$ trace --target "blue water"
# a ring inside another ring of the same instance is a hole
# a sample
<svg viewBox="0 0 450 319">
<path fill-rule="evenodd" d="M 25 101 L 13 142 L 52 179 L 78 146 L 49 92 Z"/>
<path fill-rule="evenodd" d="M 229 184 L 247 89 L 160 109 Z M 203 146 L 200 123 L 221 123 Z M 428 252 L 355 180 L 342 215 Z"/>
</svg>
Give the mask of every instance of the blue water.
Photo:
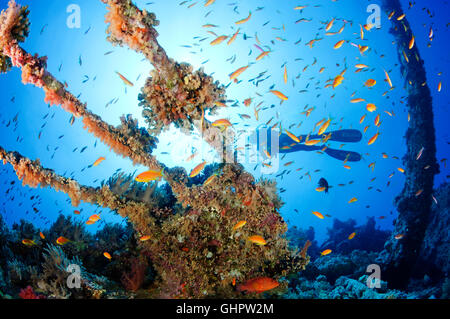
<svg viewBox="0 0 450 319">
<path fill-rule="evenodd" d="M 365 40 L 359 40 L 359 25 L 366 24 L 368 5 L 379 1 L 344 0 L 336 1 L 217 1 L 206 9 L 201 1 L 191 8 L 195 0 L 179 6 L 180 1 L 161 1 L 136 1 L 139 7 L 155 13 L 160 24 L 157 28 L 159 42 L 173 59 L 190 63 L 196 69 L 201 67 L 224 85 L 229 83 L 228 74 L 254 61 L 260 52 L 255 46 L 255 32 L 263 49 L 272 51 L 268 56 L 254 64 L 239 77 L 241 84 L 231 84 L 227 90 L 227 99 L 239 101 L 239 106 L 222 109 L 217 117 L 207 116 L 209 120 L 229 118 L 236 130 L 250 130 L 274 117 L 270 125 L 278 122 L 297 135 L 310 133 L 319 120 L 332 117 L 330 129 L 349 128 L 363 130 L 366 125 L 370 125 L 361 142 L 344 145 L 342 149 L 360 152 L 364 159 L 357 163 L 347 163 L 352 169 L 343 168 L 343 163 L 324 154 L 305 152 L 287 154 L 281 161 L 277 173 L 263 177 L 277 179 L 278 187 L 287 190 L 280 195 L 285 204 L 280 212 L 290 226 L 313 227 L 319 242 L 323 241 L 334 217 L 343 220 L 353 218 L 361 225 L 368 216 L 387 217 L 376 221 L 381 228 L 390 230 L 397 213 L 393 201 L 402 189 L 405 178 L 396 168 L 403 167 L 401 159 L 406 150 L 404 136 L 407 126 L 407 112 L 403 103 L 406 93 L 393 38 L 388 32 L 391 24 L 383 11 L 381 17 L 381 28 L 365 32 Z M 31 32 L 23 46 L 28 52 L 48 56 L 48 70 L 62 82 L 66 81 L 71 92 L 108 123 L 118 126 L 121 114 L 132 114 L 145 127 L 137 97 L 152 66 L 140 55 L 126 48 L 113 47 L 106 39 L 104 19 L 105 7 L 100 1 L 84 0 L 76 1 L 81 10 L 81 27 L 71 29 L 65 24 L 69 14 L 65 11 L 71 1 L 41 1 L 21 0 L 20 4 L 30 6 Z M 118 169 L 130 173 L 146 169 L 116 155 L 84 130 L 80 121 L 69 124 L 71 115 L 57 106 L 50 107 L 45 103 L 42 89 L 21 83 L 21 71 L 14 67 L 10 73 L 0 75 L 0 126 L 1 146 L 8 150 L 15 150 L 32 159 L 39 158 L 43 166 L 90 186 L 98 186 Z M 448 103 L 449 63 L 449 32 L 445 13 L 449 11 L 449 3 L 440 1 L 420 1 L 410 10 L 407 1 L 401 1 L 416 38 L 416 43 L 425 62 L 428 82 L 433 96 L 438 161 L 449 157 Z M 84 221 L 95 212 L 104 211 L 101 222 L 88 227 L 94 231 L 106 222 L 123 223 L 122 219 L 113 213 L 87 204 L 80 204 L 82 215 L 75 215 L 67 196 L 50 189 L 31 189 L 20 185 L 11 167 L 7 165 L 0 167 L 0 212 L 9 226 L 23 218 L 40 227 L 48 227 L 60 214 L 73 215 L 76 220 Z M 169 166 L 183 166 L 189 171 L 203 159 L 209 159 L 212 153 L 196 134 L 192 136 L 181 135 L 176 128 L 160 135 L 156 155 L 159 160 Z M 207 30 L 231 36 L 237 30 L 234 22 L 247 17 L 250 10 L 253 14 L 248 22 L 239 26 L 241 33 L 233 44 L 209 45 L 214 38 Z M 377 105 L 378 110 L 370 114 L 365 109 L 365 103 L 350 104 L 352 92 Z M 334 90 L 324 86 L 347 67 L 344 83 Z M 342 18 L 348 21 L 342 34 L 326 37 L 324 27 L 333 18 L 337 18 L 330 32 L 337 32 L 343 24 Z M 377 114 L 381 115 L 380 138 L 369 147 L 366 141 L 378 131 L 373 123 Z M 315 192 L 320 177 L 326 178 L 332 187 L 329 194 Z M 283 103 L 268 91 L 272 85 L 290 98 Z M 441 173 L 436 176 L 436 186 L 447 180 L 448 170 L 441 162 Z M 248 81 L 264 71 L 269 78 L 257 86 Z M 383 68 L 388 71 L 395 89 L 382 96 L 390 88 L 384 80 Z M 350 42 L 369 46 L 371 50 L 362 56 Z M 120 72 L 134 83 L 134 87 L 126 87 L 114 71 Z M 357 62 L 370 65 L 369 72 L 354 73 Z M 184 161 L 194 149 L 203 150 L 191 163 Z M 259 179 L 262 173 L 253 170 L 255 164 L 244 162 L 244 166 Z M 370 78 L 378 81 L 373 89 L 364 88 L 364 82 Z M 102 155 L 107 158 L 97 167 L 86 168 Z M 258 122 L 253 115 L 253 107 L 261 103 L 261 109 Z M 317 36 L 323 39 L 310 48 L 304 44 Z M 333 44 L 342 39 L 349 40 L 338 50 L 333 50 Z M 312 210 L 331 215 L 322 220 L 312 215 Z M 428 48 L 428 33 L 431 25 L 434 31 L 434 39 Z M 283 66 L 286 62 L 288 83 L 283 82 Z M 316 109 L 307 117 L 300 113 L 311 107 Z M 302 12 L 292 9 L 298 5 L 310 5 Z M 253 98 L 251 107 L 244 107 L 243 100 Z M 216 24 L 217 28 L 205 29 L 202 24 Z M 436 92 L 439 80 L 443 83 L 442 92 Z M 368 114 L 363 124 L 358 124 L 362 114 Z M 241 119 L 238 114 L 248 114 L 252 119 Z M 312 19 L 308 22 L 294 23 L 300 18 Z M 0 0 L 0 8 L 5 8 L 8 1 Z M 340 148 L 340 142 L 331 142 L 331 147 Z M 429 16 L 423 7 L 429 8 L 434 17 Z M 348 204 L 351 197 L 357 197 L 357 202 Z M 376 162 L 373 172 L 367 165 Z M 291 172 L 276 178 L 285 169 Z M 18 114 L 17 128 L 12 120 Z M 395 112 L 392 118 L 383 111 Z M 119 98 L 116 104 L 108 104 L 111 100 Z M 287 167 L 282 166 L 289 161 L 295 162 Z M 389 155 L 388 160 L 382 157 L 383 152 Z M 235 62 L 225 61 L 235 56 Z M 39 210 L 35 213 L 32 204 Z"/>
</svg>

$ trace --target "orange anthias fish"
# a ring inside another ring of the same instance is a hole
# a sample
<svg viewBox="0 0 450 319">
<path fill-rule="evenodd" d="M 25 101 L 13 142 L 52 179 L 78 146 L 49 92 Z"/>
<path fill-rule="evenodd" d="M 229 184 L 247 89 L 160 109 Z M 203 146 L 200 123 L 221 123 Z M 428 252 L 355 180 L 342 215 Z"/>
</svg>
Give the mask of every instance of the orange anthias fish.
<svg viewBox="0 0 450 319">
<path fill-rule="evenodd" d="M 324 123 L 323 123 L 318 132 L 318 135 L 322 135 L 328 128 L 331 122 L 331 119 L 328 120 Z"/>
<path fill-rule="evenodd" d="M 249 12 L 249 14 L 247 18 L 240 20 L 234 23 L 237 25 L 245 23 L 245 22 L 249 21 L 249 20 L 251 17 L 251 12 Z"/>
<path fill-rule="evenodd" d="M 98 165 L 107 158 L 103 157 L 99 157 L 93 164 L 94 167 Z"/>
<path fill-rule="evenodd" d="M 211 124 L 212 126 L 219 127 L 223 130 L 227 128 L 228 127 L 233 126 L 230 122 L 229 120 L 225 119 L 220 119 L 215 121 Z"/>
<path fill-rule="evenodd" d="M 149 170 L 140 174 L 137 177 L 136 175 L 135 181 L 140 182 L 148 182 L 157 180 L 161 180 L 161 178 L 163 174 L 163 169 L 159 170 Z"/>
<path fill-rule="evenodd" d="M 256 59 L 256 61 L 260 60 L 266 56 L 271 52 L 269 51 L 265 51 L 261 53 L 261 55 L 260 53 Z"/>
<path fill-rule="evenodd" d="M 413 35 L 409 43 L 409 46 L 408 46 L 410 50 L 414 47 L 415 42 L 415 38 Z"/>
<path fill-rule="evenodd" d="M 271 90 L 270 92 L 282 100 L 288 100 L 288 97 L 287 97 L 282 93 L 279 91 L 275 90 Z"/>
<path fill-rule="evenodd" d="M 57 237 L 56 243 L 59 245 L 63 245 L 69 242 L 70 242 L 70 240 L 62 236 L 61 235 L 58 239 Z"/>
<path fill-rule="evenodd" d="M 326 25 L 325 30 L 325 31 L 329 31 L 332 27 L 334 23 L 335 19 L 334 18 Z"/>
<path fill-rule="evenodd" d="M 298 143 L 300 143 L 300 139 L 292 133 L 286 130 L 285 129 L 286 134 L 293 140 Z"/>
<path fill-rule="evenodd" d="M 332 251 L 331 249 L 327 249 L 321 252 L 322 257 L 323 256 L 330 254 Z"/>
<path fill-rule="evenodd" d="M 245 291 L 255 293 L 261 293 L 275 288 L 279 286 L 279 283 L 275 280 L 271 278 L 267 277 L 257 277 L 259 278 L 254 278 L 247 281 L 244 284 L 238 285 L 237 290 L 240 291 Z"/>
<path fill-rule="evenodd" d="M 385 75 L 387 83 L 388 83 L 391 88 L 393 87 L 392 82 L 389 75 L 385 69 L 384 71 Z"/>
<path fill-rule="evenodd" d="M 100 216 L 97 214 L 93 214 L 95 215 L 91 215 L 89 218 L 89 220 L 93 222 L 98 222 L 96 221 L 100 220 Z"/>
<path fill-rule="evenodd" d="M 365 83 L 364 85 L 367 87 L 372 87 L 376 84 L 376 80 L 372 79 L 368 79 Z"/>
<path fill-rule="evenodd" d="M 150 235 L 145 235 L 141 237 L 140 236 L 140 241 L 144 242 L 145 241 L 149 240 L 151 237 Z"/>
<path fill-rule="evenodd" d="M 368 103 L 366 107 L 367 111 L 372 112 L 376 111 L 377 108 L 375 104 L 371 103 Z"/>
<path fill-rule="evenodd" d="M 393 237 L 397 240 L 398 240 L 404 237 L 404 234 L 398 234 Z"/>
<path fill-rule="evenodd" d="M 246 70 L 249 66 L 249 65 L 242 67 L 238 69 L 229 75 L 231 81 L 232 80 L 236 78 Z"/>
<path fill-rule="evenodd" d="M 221 43 L 228 38 L 228 36 L 222 35 L 223 36 L 218 36 L 217 38 L 210 42 L 210 45 L 216 45 Z"/>
<path fill-rule="evenodd" d="M 198 175 L 202 171 L 205 166 L 207 162 L 205 161 L 203 161 L 203 162 L 199 164 L 195 167 L 194 168 L 191 172 L 189 176 L 191 178 L 192 178 Z"/>
<path fill-rule="evenodd" d="M 334 49 L 338 49 L 342 47 L 342 46 L 345 42 L 345 40 L 341 40 L 339 41 L 334 45 Z"/>
<path fill-rule="evenodd" d="M 353 239 L 355 237 L 356 233 L 354 232 L 352 233 L 348 236 L 349 241 L 350 240 Z"/>
<path fill-rule="evenodd" d="M 31 246 L 36 245 L 35 241 L 31 239 L 24 239 L 22 240 L 22 244 L 23 244 L 30 247 Z"/>
<path fill-rule="evenodd" d="M 217 174 L 213 174 L 204 181 L 203 186 L 207 186 L 208 185 L 216 178 Z"/>
<path fill-rule="evenodd" d="M 319 218 L 322 219 L 324 219 L 323 213 L 322 215 L 320 212 L 314 211 L 311 213 L 313 214 Z"/>
<path fill-rule="evenodd" d="M 369 145 L 373 144 L 377 139 L 380 133 L 378 131 L 374 136 L 369 139 L 368 144 Z"/>
<path fill-rule="evenodd" d="M 287 84 L 288 78 L 287 73 L 287 69 L 285 64 L 283 78 L 284 79 L 284 83 Z"/>
<path fill-rule="evenodd" d="M 246 221 L 244 220 L 240 221 L 233 227 L 233 230 L 236 230 L 242 228 L 246 223 Z"/>
<path fill-rule="evenodd" d="M 109 259 L 110 261 L 112 258 L 112 257 L 108 252 L 104 252 L 103 254 L 105 258 Z"/>
<path fill-rule="evenodd" d="M 335 77 L 332 85 L 333 89 L 334 89 L 341 84 L 342 84 L 342 82 L 344 79 L 345 78 L 341 75 L 339 75 Z"/>
<path fill-rule="evenodd" d="M 41 238 L 41 239 L 45 239 L 45 235 L 41 232 L 39 234 Z"/>
<path fill-rule="evenodd" d="M 227 45 L 229 45 L 233 42 L 234 42 L 237 37 L 237 36 L 239 33 L 240 29 L 239 28 L 229 40 L 228 39 Z"/>
<path fill-rule="evenodd" d="M 131 82 L 121 74 L 120 73 L 116 71 L 116 72 L 123 82 L 127 85 L 132 87 L 135 85 Z"/>
<path fill-rule="evenodd" d="M 358 198 L 354 197 L 352 198 L 347 202 L 349 203 L 353 203 L 357 201 L 357 199 Z"/>
<path fill-rule="evenodd" d="M 248 240 L 253 243 L 261 246 L 266 245 L 266 241 L 265 240 L 262 236 L 258 235 L 255 235 L 248 237 Z"/>
<path fill-rule="evenodd" d="M 305 141 L 304 145 L 305 143 L 305 145 L 310 146 L 315 145 L 321 142 L 322 141 L 318 139 L 315 139 L 311 140 Z"/>
</svg>

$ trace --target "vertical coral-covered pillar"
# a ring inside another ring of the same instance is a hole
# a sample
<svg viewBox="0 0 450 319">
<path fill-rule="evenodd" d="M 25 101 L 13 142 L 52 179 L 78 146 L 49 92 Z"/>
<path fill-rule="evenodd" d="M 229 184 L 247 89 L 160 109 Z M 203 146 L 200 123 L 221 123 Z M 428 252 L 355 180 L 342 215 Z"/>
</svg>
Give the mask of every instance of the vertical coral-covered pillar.
<svg viewBox="0 0 450 319">
<path fill-rule="evenodd" d="M 384 9 L 388 14 L 395 11 L 391 19 L 392 26 L 390 32 L 395 37 L 402 73 L 405 78 L 405 86 L 408 94 L 407 105 L 410 121 L 405 135 L 407 150 L 403 160 L 405 168 L 406 181 L 403 189 L 396 199 L 396 203 L 398 210 L 398 217 L 395 222 L 394 232 L 385 244 L 385 249 L 380 257 L 380 261 L 383 265 L 382 278 L 395 288 L 401 288 L 406 286 L 413 271 L 424 236 L 431 210 L 434 175 L 438 173 L 439 169 L 436 159 L 435 132 L 431 93 L 426 83 L 426 72 L 417 47 L 413 42 L 413 33 L 406 17 L 400 21 L 396 18 L 403 13 L 399 0 L 383 0 Z M 396 240 L 394 236 L 403 234 L 402 238 Z M 423 190 L 419 197 L 415 195 L 419 190 Z"/>
</svg>

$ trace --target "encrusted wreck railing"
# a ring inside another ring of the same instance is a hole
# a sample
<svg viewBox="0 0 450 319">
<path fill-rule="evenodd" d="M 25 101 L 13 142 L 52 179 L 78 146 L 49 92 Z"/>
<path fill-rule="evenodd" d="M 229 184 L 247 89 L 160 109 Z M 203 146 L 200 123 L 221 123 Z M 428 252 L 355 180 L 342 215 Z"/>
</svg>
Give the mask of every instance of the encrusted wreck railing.
<svg viewBox="0 0 450 319">
<path fill-rule="evenodd" d="M 52 171 L 41 166 L 38 160 L 33 161 L 15 152 L 9 152 L 0 147 L 0 161 L 11 164 L 24 185 L 32 187 L 50 187 L 68 194 L 75 206 L 82 201 L 106 207 L 129 219 L 137 233 L 143 253 L 149 256 L 158 275 L 154 295 L 162 297 L 239 297 L 233 283 L 241 283 L 251 278 L 267 276 L 277 278 L 303 269 L 309 261 L 306 251 L 307 247 L 300 253 L 291 251 L 284 235 L 288 227 L 279 214 L 281 202 L 277 195 L 275 183 L 263 181 L 256 183 L 252 175 L 244 171 L 240 164 L 218 164 L 203 184 L 191 185 L 184 169 L 177 168 L 169 169 L 150 154 L 157 142 L 155 135 L 172 123 L 189 132 L 195 125 L 200 131 L 205 140 L 218 151 L 222 153 L 223 133 L 204 118 L 205 111 L 215 112 L 217 102 L 223 102 L 225 89 L 201 71 L 192 72 L 192 67 L 186 64 L 179 64 L 169 59 L 156 40 L 157 33 L 153 27 L 157 25 L 154 14 L 139 9 L 128 0 L 104 0 L 109 10 L 106 16 L 110 41 L 115 44 L 126 45 L 143 54 L 155 67 L 139 98 L 144 108 L 144 115 L 149 125 L 148 131 L 138 127 L 137 122 L 128 117 L 122 117 L 122 125 L 114 127 L 102 121 L 100 117 L 92 113 L 46 70 L 46 58 L 30 55 L 17 44 L 23 42 L 28 34 L 28 11 L 11 0 L 9 7 L 0 14 L 0 64 L 2 72 L 6 72 L 13 66 L 20 67 L 22 71 L 22 81 L 43 88 L 46 94 L 45 101 L 51 104 L 60 104 L 65 110 L 82 119 L 87 129 L 117 153 L 151 169 L 165 169 L 163 174 L 178 202 L 177 207 L 159 203 L 156 197 L 149 201 L 155 185 L 143 187 L 144 198 L 125 196 L 124 189 L 130 182 L 117 185 L 124 177 L 116 178 L 98 188 L 82 186 L 77 181 L 57 175 Z M 247 239 L 255 235 L 261 236 L 267 244 L 256 245 Z M 234 227 L 239 221 L 246 221 L 245 226 L 238 229 Z"/>
<path fill-rule="evenodd" d="M 384 265 L 383 277 L 394 287 L 401 288 L 407 285 L 411 272 L 414 268 L 424 236 L 431 210 L 434 175 L 438 173 L 439 169 L 436 158 L 435 134 L 432 101 L 430 90 L 427 84 L 426 74 L 418 48 L 414 43 L 414 35 L 406 17 L 399 20 L 395 17 L 402 15 L 403 11 L 398 0 L 383 0 L 384 10 L 391 15 L 392 27 L 390 31 L 396 39 L 397 49 L 402 72 L 405 77 L 405 85 L 408 95 L 407 104 L 410 120 L 406 135 L 407 151 L 403 159 L 406 179 L 402 193 L 396 199 L 397 208 L 399 213 L 395 223 L 395 230 L 385 245 L 385 249 L 380 260 Z M 396 234 L 402 234 L 405 236 L 400 240 L 394 239 Z M 420 196 L 415 194 L 422 189 Z"/>
</svg>

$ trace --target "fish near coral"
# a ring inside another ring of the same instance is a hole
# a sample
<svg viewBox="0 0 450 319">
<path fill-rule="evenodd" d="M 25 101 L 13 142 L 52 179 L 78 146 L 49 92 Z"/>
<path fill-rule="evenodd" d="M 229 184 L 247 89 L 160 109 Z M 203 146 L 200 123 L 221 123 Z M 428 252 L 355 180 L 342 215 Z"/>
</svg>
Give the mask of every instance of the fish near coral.
<svg viewBox="0 0 450 319">
<path fill-rule="evenodd" d="M 204 183 L 203 182 L 203 186 L 207 186 L 208 185 L 216 178 L 217 174 L 214 174 L 212 175 L 206 179 Z"/>
<path fill-rule="evenodd" d="M 116 73 L 125 84 L 131 87 L 135 86 L 134 85 L 133 83 L 123 76 L 123 75 L 116 71 Z"/>
<path fill-rule="evenodd" d="M 266 245 L 266 241 L 265 240 L 262 236 L 258 235 L 255 235 L 248 237 L 248 240 L 253 243 L 261 246 Z"/>
<path fill-rule="evenodd" d="M 240 291 L 244 291 L 252 293 L 261 293 L 275 288 L 279 286 L 279 282 L 271 278 L 267 277 L 259 277 L 257 278 L 251 279 L 240 285 L 238 285 L 237 290 Z"/>
<path fill-rule="evenodd" d="M 232 125 L 229 120 L 225 119 L 221 119 L 214 121 L 212 124 L 212 126 L 217 127 L 223 128 L 223 129 L 228 127 L 232 126 Z"/>
<path fill-rule="evenodd" d="M 246 221 L 244 220 L 240 221 L 233 227 L 233 230 L 236 230 L 242 228 L 246 223 Z"/>
<path fill-rule="evenodd" d="M 99 157 L 93 164 L 94 167 L 99 165 L 101 162 L 105 160 L 105 157 Z"/>
<path fill-rule="evenodd" d="M 204 168 L 207 162 L 205 161 L 199 164 L 195 167 L 194 168 L 191 172 L 189 176 L 191 178 L 192 178 L 198 175 Z"/>
<path fill-rule="evenodd" d="M 161 180 L 161 178 L 163 174 L 163 169 L 159 170 L 150 170 L 142 173 L 138 175 L 135 179 L 135 181 L 140 182 L 148 182 L 157 180 Z"/>
<path fill-rule="evenodd" d="M 29 247 L 36 245 L 35 241 L 31 239 L 23 239 L 22 241 L 22 245 L 23 244 Z"/>
<path fill-rule="evenodd" d="M 69 242 L 70 242 L 70 240 L 62 236 L 60 236 L 56 241 L 57 244 L 59 245 L 63 245 Z"/>
<path fill-rule="evenodd" d="M 150 235 L 145 235 L 141 237 L 140 236 L 140 241 L 144 242 L 145 241 L 149 240 L 151 237 Z"/>
</svg>

